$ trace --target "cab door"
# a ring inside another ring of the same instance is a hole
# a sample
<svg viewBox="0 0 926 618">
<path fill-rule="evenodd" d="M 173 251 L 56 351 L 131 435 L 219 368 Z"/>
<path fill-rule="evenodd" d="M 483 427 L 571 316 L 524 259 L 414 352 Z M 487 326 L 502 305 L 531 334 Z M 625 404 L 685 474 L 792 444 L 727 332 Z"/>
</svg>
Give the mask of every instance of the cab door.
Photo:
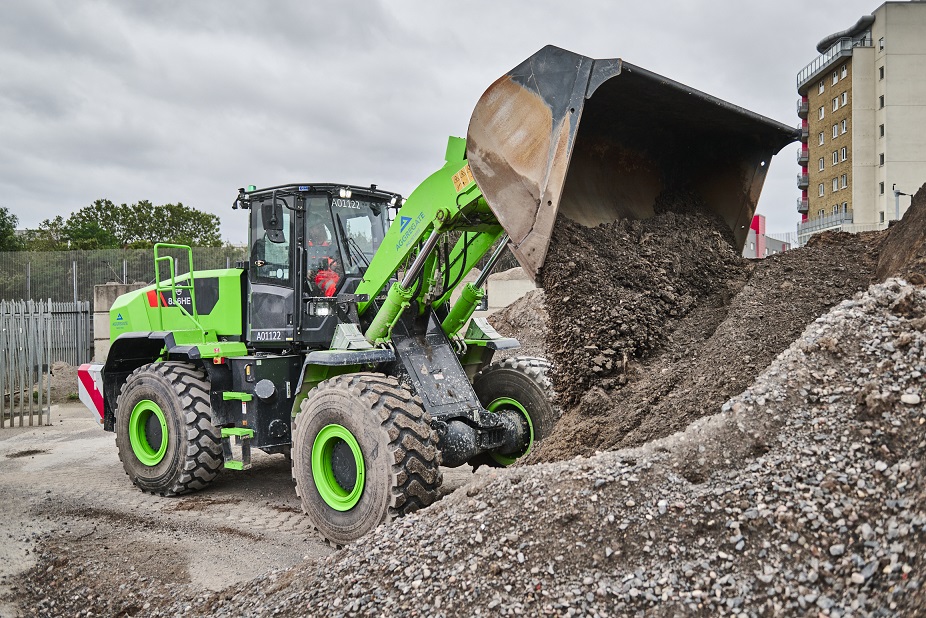
<svg viewBox="0 0 926 618">
<path fill-rule="evenodd" d="M 251 205 L 250 250 L 248 273 L 249 284 L 247 341 L 257 346 L 278 347 L 287 346 L 294 340 L 294 314 L 296 306 L 296 274 L 293 268 L 295 219 L 290 197 L 273 194 L 263 201 Z"/>
</svg>

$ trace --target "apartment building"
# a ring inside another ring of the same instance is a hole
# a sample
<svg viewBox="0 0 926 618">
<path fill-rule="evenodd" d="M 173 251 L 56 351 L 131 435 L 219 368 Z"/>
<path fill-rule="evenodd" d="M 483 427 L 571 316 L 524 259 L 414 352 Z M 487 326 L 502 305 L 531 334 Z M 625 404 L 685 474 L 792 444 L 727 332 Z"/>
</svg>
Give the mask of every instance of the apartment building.
<svg viewBox="0 0 926 618">
<path fill-rule="evenodd" d="M 798 106 L 802 139 L 797 155 L 801 170 L 796 180 L 801 193 L 796 206 L 802 217 L 797 229 L 799 244 L 804 244 L 811 234 L 832 228 L 852 232 L 884 229 L 890 221 L 901 217 L 909 205 L 910 197 L 926 180 L 926 0 L 887 2 L 846 30 L 827 36 L 816 46 L 820 55 L 797 74 Z"/>
</svg>

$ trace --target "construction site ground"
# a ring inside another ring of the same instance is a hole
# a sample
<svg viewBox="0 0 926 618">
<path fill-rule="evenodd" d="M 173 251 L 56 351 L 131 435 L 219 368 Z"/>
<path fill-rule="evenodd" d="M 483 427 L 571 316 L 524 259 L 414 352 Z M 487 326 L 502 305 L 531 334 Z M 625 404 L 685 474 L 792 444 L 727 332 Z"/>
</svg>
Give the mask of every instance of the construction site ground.
<svg viewBox="0 0 926 618">
<path fill-rule="evenodd" d="M 129 481 L 118 458 L 112 433 L 105 432 L 80 402 L 53 405 L 50 425 L 2 429 L 0 438 L 0 616 L 145 616 L 151 605 L 187 597 L 191 601 L 207 593 L 242 586 L 258 575 L 299 565 L 320 564 L 333 551 L 312 528 L 302 512 L 292 484 L 289 462 L 282 456 L 254 453 L 252 470 L 221 474 L 206 492 L 165 499 L 138 491 Z M 473 476 L 469 467 L 444 471 L 444 491 L 450 492 Z"/>
<path fill-rule="evenodd" d="M 733 251 L 722 225 L 703 214 L 690 195 L 664 196 L 656 217 L 643 222 L 621 222 L 589 230 L 564 222 L 553 235 L 544 291 L 535 291 L 494 318 L 495 327 L 553 359 L 561 418 L 550 437 L 513 468 L 445 473 L 445 498 L 428 508 L 384 526 L 337 552 L 324 547 L 301 514 L 283 457 L 259 457 L 249 472 L 224 474 L 204 492 L 171 500 L 147 496 L 130 487 L 108 435 L 81 410 L 63 408 L 51 426 L 0 432 L 0 515 L 3 519 L 6 610 L 28 615 L 200 616 L 339 615 L 402 616 L 540 615 L 638 616 L 871 616 L 922 615 L 926 608 L 923 550 L 926 545 L 926 499 L 922 482 L 926 446 L 926 187 L 902 221 L 885 232 L 865 235 L 823 234 L 802 248 L 760 261 L 745 261 Z"/>
</svg>

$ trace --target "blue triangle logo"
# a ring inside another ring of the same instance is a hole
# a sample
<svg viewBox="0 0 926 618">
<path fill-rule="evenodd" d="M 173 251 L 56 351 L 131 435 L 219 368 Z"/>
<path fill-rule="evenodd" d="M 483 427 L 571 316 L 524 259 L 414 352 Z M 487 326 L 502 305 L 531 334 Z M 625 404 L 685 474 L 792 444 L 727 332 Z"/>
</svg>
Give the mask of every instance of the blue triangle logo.
<svg viewBox="0 0 926 618">
<path fill-rule="evenodd" d="M 408 224 L 413 220 L 409 217 L 405 216 L 401 216 L 400 219 L 400 232 L 404 232 Z"/>
<path fill-rule="evenodd" d="M 119 321 L 120 321 L 124 319 L 121 314 L 120 312 L 118 315 L 117 313 L 116 320 Z"/>
</svg>

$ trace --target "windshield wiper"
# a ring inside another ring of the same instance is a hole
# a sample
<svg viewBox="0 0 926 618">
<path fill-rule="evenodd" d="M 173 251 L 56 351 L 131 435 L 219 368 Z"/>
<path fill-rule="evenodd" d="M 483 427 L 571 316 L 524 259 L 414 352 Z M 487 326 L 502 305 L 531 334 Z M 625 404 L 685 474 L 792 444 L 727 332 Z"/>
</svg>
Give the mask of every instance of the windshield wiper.
<svg viewBox="0 0 926 618">
<path fill-rule="evenodd" d="M 369 267 L 370 263 L 366 256 L 354 239 L 347 236 L 340 214 L 335 214 L 339 232 L 342 242 L 346 247 L 349 256 L 353 259 L 363 263 L 364 266 Z"/>
</svg>

